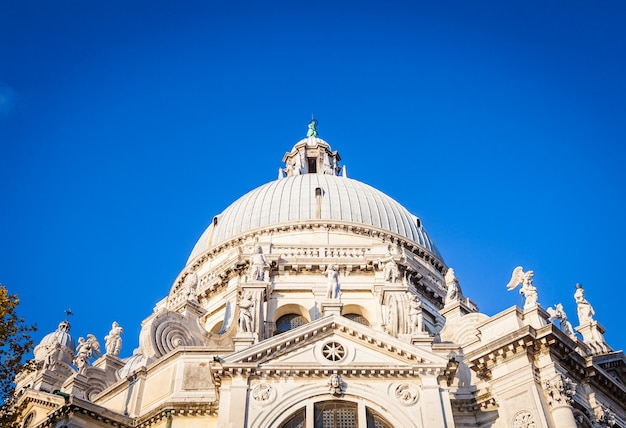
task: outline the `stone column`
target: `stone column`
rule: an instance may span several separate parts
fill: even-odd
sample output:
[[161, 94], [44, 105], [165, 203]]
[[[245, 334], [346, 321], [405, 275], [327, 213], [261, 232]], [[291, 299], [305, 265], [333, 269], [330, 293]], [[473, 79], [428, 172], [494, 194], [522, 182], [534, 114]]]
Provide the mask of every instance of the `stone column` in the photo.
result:
[[423, 420], [424, 426], [431, 427], [440, 427], [445, 428], [450, 427], [454, 427], [454, 421], [452, 420], [451, 409], [446, 407], [443, 402], [444, 398], [440, 388], [440, 386], [436, 376], [424, 376], [423, 379], [422, 389], [421, 408], [423, 412]]
[[576, 392], [576, 384], [562, 374], [558, 373], [554, 378], [544, 381], [544, 387], [548, 399], [548, 403], [551, 410], [552, 418], [555, 428], [577, 428], [571, 405], [574, 396]]

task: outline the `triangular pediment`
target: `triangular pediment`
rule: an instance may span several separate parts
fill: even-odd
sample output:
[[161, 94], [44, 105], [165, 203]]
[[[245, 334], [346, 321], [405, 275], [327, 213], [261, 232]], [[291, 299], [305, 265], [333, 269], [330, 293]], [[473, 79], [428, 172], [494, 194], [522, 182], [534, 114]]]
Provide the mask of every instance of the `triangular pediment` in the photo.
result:
[[431, 348], [432, 340], [426, 336], [419, 345], [404, 342], [394, 337], [338, 315], [330, 315], [256, 344], [248, 348], [225, 357], [222, 363], [224, 369], [250, 369], [274, 372], [284, 372], [305, 373], [340, 369], [352, 371], [359, 374], [376, 374], [392, 372], [404, 373], [429, 372], [439, 372], [445, 369], [448, 363], [446, 356], [434, 353]]

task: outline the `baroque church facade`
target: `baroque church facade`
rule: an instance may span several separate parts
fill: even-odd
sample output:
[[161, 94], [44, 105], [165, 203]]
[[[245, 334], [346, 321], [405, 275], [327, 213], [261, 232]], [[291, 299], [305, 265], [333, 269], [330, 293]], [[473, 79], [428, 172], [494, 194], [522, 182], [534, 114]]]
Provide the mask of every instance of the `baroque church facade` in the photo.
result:
[[582, 286], [576, 286], [578, 325], [574, 328], [560, 305], [545, 309], [539, 305], [531, 271], [516, 267], [508, 286], [525, 296], [524, 308], [512, 307], [492, 316], [480, 313], [476, 304], [463, 294], [452, 268], [448, 267], [419, 219], [387, 195], [346, 175], [339, 153], [317, 135], [316, 121], [310, 122], [308, 135], [285, 154], [278, 179], [248, 192], [214, 218], [193, 249], [186, 264], [168, 292], [143, 322], [138, 347], [131, 357], [120, 358], [120, 326], [114, 323], [102, 349], [93, 335], [74, 343], [67, 320], [45, 337], [33, 352], [38, 369], [17, 376], [16, 389], [23, 410], [19, 428], [213, 428], [347, 428], [352, 427], [401, 428], [464, 427], [564, 428], [626, 427], [626, 359], [622, 351], [614, 351], [607, 343]]

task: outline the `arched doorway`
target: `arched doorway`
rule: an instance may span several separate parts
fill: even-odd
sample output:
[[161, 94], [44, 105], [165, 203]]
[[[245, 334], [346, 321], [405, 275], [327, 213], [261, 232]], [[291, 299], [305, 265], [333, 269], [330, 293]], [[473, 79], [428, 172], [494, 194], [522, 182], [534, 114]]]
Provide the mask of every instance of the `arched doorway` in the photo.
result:
[[[279, 428], [305, 428], [309, 427], [318, 428], [357, 428], [361, 427], [374, 428], [393, 428], [391, 424], [380, 415], [370, 408], [363, 405], [347, 401], [339, 400], [329, 400], [316, 403], [312, 406], [302, 408], [293, 413]], [[312, 418], [312, 424], [308, 423]]]

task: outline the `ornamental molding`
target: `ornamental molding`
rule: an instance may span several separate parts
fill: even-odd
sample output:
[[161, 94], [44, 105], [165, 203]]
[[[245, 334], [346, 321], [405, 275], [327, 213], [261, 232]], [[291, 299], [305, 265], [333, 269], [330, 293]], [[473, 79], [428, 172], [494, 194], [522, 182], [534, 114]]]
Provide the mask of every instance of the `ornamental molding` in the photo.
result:
[[557, 327], [551, 323], [539, 329], [526, 325], [511, 333], [499, 339], [484, 343], [476, 342], [472, 345], [472, 349], [465, 354], [473, 370], [477, 371], [479, 375], [487, 379], [491, 378], [491, 369], [511, 358], [521, 355], [525, 355], [533, 359], [546, 354], [553, 354], [568, 371], [576, 377], [582, 378], [588, 375], [587, 370], [588, 363], [585, 358], [576, 352], [576, 344]]
[[455, 412], [461, 412], [474, 413], [479, 411], [484, 412], [490, 411], [497, 410], [497, 404], [495, 398], [488, 394], [484, 394], [472, 399], [457, 399], [451, 398], [451, 404]]

